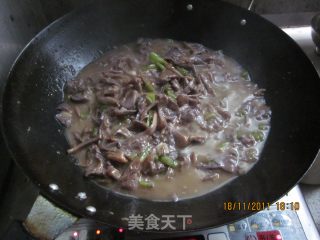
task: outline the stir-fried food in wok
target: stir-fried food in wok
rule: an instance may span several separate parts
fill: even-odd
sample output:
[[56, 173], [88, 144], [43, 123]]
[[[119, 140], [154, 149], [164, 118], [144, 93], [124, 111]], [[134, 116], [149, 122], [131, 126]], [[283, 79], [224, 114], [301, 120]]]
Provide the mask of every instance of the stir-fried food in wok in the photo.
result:
[[250, 79], [249, 73], [236, 62], [219, 51], [213, 51], [199, 44], [160, 39], [154, 40], [140, 39], [135, 43], [126, 45], [113, 49], [94, 62], [85, 67], [75, 79], [66, 83], [64, 101], [58, 108], [57, 118], [66, 128], [66, 134], [71, 146], [67, 153], [75, 156], [79, 165], [83, 167], [85, 176], [94, 178], [97, 182], [117, 191], [125, 192], [142, 197], [156, 199], [184, 198], [208, 192], [240, 174], [245, 174], [258, 159], [270, 127], [271, 112], [264, 99], [264, 89], [259, 89]]

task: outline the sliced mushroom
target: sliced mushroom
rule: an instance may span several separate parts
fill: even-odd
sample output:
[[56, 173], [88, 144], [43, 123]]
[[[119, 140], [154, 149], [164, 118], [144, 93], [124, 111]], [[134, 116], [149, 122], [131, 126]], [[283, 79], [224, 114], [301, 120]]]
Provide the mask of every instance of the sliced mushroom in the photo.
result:
[[111, 177], [116, 180], [119, 180], [121, 178], [121, 174], [120, 171], [113, 166], [111, 165], [107, 166], [107, 167], [105, 171], [105, 174], [109, 176], [110, 177]]
[[183, 134], [179, 132], [174, 130], [173, 133], [174, 138], [176, 146], [179, 148], [184, 148], [190, 144], [188, 136], [184, 135]]
[[218, 179], [219, 179], [220, 175], [217, 173], [211, 173], [206, 175], [204, 175], [206, 176], [202, 178], [202, 181], [214, 181]]
[[179, 94], [177, 97], [177, 103], [180, 107], [184, 105], [189, 103], [189, 97], [187, 95], [183, 94]]
[[127, 109], [135, 109], [136, 107], [136, 105], [137, 99], [139, 95], [138, 91], [134, 90], [128, 90], [125, 95], [124, 98], [121, 103], [122, 106]]
[[217, 107], [216, 109], [219, 114], [226, 120], [229, 120], [231, 118], [231, 114], [227, 111], [222, 110], [220, 107]]
[[132, 132], [130, 132], [126, 127], [122, 127], [118, 129], [114, 134], [116, 136], [123, 136], [127, 138], [131, 137], [133, 135]]
[[189, 139], [189, 140], [191, 143], [202, 144], [206, 141], [206, 138], [201, 136], [191, 136]]
[[115, 106], [119, 107], [120, 105], [119, 100], [117, 100], [117, 99], [113, 97], [105, 96], [101, 93], [100, 93], [96, 95], [98, 102], [104, 104]]
[[147, 129], [148, 127], [144, 122], [136, 120], [133, 120], [131, 123], [131, 125], [129, 127], [130, 130], [135, 131], [143, 131]]
[[120, 109], [116, 108], [115, 107], [112, 111], [116, 116], [121, 117], [127, 115], [131, 115], [136, 113], [138, 111], [134, 110], [129, 110], [125, 108], [121, 107]]
[[82, 92], [81, 93], [77, 93], [70, 96], [70, 100], [76, 103], [84, 103], [88, 101], [89, 99], [87, 95], [86, 97], [86, 94]]
[[160, 107], [158, 107], [158, 115], [157, 113], [158, 119], [158, 124], [157, 128], [159, 131], [163, 129], [167, 126], [167, 122], [165, 116], [163, 112], [163, 109]]
[[80, 150], [85, 147], [90, 145], [98, 141], [99, 139], [99, 137], [95, 137], [97, 138], [93, 138], [86, 140], [88, 141], [83, 141], [83, 142], [67, 150], [68, 154], [72, 154]]
[[177, 78], [180, 76], [175, 72], [170, 69], [166, 68], [161, 72], [160, 76], [160, 80], [165, 81], [163, 82], [167, 82], [171, 80], [172, 79]]
[[125, 156], [125, 155], [122, 151], [118, 150], [108, 150], [105, 155], [107, 159], [110, 159], [108, 160], [113, 161], [121, 163], [127, 163], [128, 161], [128, 160]]
[[63, 125], [66, 127], [70, 127], [72, 123], [72, 114], [69, 112], [63, 111], [59, 113], [55, 116], [58, 121]]
[[72, 113], [72, 108], [69, 104], [65, 103], [61, 103], [63, 104], [60, 104], [57, 108], [58, 111], [63, 111]]

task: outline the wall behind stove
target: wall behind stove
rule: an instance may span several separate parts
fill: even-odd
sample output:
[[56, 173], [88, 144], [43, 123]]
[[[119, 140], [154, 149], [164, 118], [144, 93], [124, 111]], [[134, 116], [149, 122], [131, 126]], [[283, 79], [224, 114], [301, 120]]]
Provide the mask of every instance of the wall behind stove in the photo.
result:
[[[255, 2], [252, 10], [260, 14], [286, 13], [299, 12], [315, 12], [320, 11], [320, 0], [255, 0]], [[46, 16], [48, 21], [52, 21], [60, 16], [61, 16], [75, 8], [83, 5], [93, 0], [87, 1], [89, 0], [39, 0]], [[223, 0], [229, 2], [242, 7], [247, 8], [252, 0]]]

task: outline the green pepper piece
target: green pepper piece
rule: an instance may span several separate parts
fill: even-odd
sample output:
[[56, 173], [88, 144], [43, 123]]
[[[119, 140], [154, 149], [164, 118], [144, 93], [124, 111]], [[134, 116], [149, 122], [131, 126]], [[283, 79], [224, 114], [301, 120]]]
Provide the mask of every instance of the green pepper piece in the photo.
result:
[[155, 92], [154, 85], [153, 87], [152, 83], [146, 80], [144, 80], [144, 84], [147, 91], [150, 92]]
[[169, 84], [166, 84], [164, 87], [164, 93], [169, 97], [174, 100], [175, 100], [177, 96], [176, 95], [175, 93]]
[[147, 122], [146, 123], [148, 127], [150, 127], [152, 123], [153, 119], [153, 111], [149, 111], [148, 115], [147, 116]]
[[146, 97], [146, 98], [149, 103], [151, 103], [155, 102], [156, 97], [154, 92], [147, 92]]
[[221, 151], [225, 151], [229, 144], [229, 142], [223, 141], [217, 145], [217, 149]]
[[148, 188], [152, 188], [154, 187], [154, 183], [152, 181], [143, 179], [139, 179], [139, 184], [141, 187]]
[[167, 156], [162, 155], [162, 156], [159, 157], [159, 161], [168, 166], [172, 168], [176, 168], [178, 166], [178, 162]]
[[264, 135], [262, 131], [255, 131], [251, 133], [251, 134], [255, 140], [255, 141], [260, 142], [262, 142], [264, 139]]
[[265, 124], [260, 123], [258, 126], [258, 129], [261, 130], [267, 130], [268, 128], [269, 127]]
[[257, 158], [258, 157], [257, 150], [253, 148], [249, 149], [248, 148], [247, 154], [247, 158], [248, 156], [249, 160], [253, 160]]
[[187, 69], [186, 71], [186, 69], [181, 67], [177, 67], [177, 69], [183, 76], [187, 76], [189, 73]]
[[154, 64], [150, 64], [146, 66], [145, 65], [145, 70], [150, 70], [157, 69], [157, 66]]
[[141, 154], [140, 159], [141, 162], [145, 160], [148, 155], [149, 155], [151, 151], [151, 147], [149, 146], [147, 146], [145, 150], [144, 148], [144, 150]]
[[156, 53], [155, 52], [151, 52], [149, 56], [149, 58], [150, 62], [151, 62], [157, 66], [160, 70], [164, 70], [165, 68], [168, 64], [167, 62]]

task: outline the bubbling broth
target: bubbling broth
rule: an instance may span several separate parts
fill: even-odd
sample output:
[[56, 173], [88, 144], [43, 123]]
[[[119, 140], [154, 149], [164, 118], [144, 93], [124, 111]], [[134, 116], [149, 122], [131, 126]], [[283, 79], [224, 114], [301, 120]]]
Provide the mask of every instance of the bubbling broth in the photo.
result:
[[71, 147], [67, 152], [76, 157], [78, 165], [83, 168], [85, 176], [115, 191], [143, 198], [158, 200], [173, 200], [197, 196], [216, 189], [241, 174], [246, 174], [258, 160], [270, 128], [271, 111], [264, 100], [264, 89], [260, 89], [250, 79], [249, 73], [234, 60], [224, 55], [222, 51], [213, 51], [199, 44], [163, 39], [140, 39], [135, 43], [128, 44], [113, 49], [85, 67], [76, 78], [66, 83], [64, 102], [58, 106], [57, 120], [66, 127], [65, 132]]

